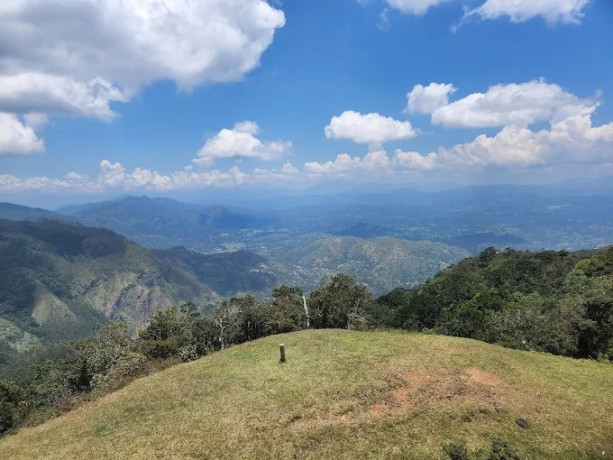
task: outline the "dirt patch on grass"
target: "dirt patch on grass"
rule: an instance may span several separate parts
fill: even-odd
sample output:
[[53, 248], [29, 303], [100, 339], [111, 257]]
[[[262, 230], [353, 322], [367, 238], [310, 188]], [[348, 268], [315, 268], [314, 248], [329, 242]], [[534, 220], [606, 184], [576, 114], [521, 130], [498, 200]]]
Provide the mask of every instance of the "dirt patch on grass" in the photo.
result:
[[379, 417], [407, 413], [422, 414], [458, 408], [462, 413], [481, 414], [494, 414], [500, 411], [507, 392], [502, 379], [496, 374], [472, 366], [463, 372], [443, 368], [414, 370], [390, 377], [388, 390], [374, 392], [368, 389], [332, 405], [325, 410], [309, 411], [297, 419], [290, 420], [290, 424], [298, 430], [307, 427], [353, 423], [368, 417]]
[[494, 387], [499, 387], [502, 385], [502, 381], [500, 377], [496, 374], [491, 372], [485, 371], [475, 367], [471, 367], [465, 371], [465, 376], [469, 379], [479, 384]]
[[370, 415], [376, 416], [403, 411], [427, 412], [434, 411], [446, 406], [460, 405], [469, 406], [482, 406], [486, 409], [498, 412], [502, 405], [502, 400], [505, 393], [502, 380], [496, 374], [476, 368], [469, 368], [464, 373], [447, 369], [424, 369], [411, 371], [393, 379], [392, 387], [383, 401], [370, 405], [369, 410]]

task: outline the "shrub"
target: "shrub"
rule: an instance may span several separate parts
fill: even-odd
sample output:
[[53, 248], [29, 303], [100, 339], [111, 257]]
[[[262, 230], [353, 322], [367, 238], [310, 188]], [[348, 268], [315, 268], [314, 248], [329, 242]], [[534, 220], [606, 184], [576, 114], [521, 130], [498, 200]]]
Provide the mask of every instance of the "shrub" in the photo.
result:
[[520, 460], [520, 458], [513, 450], [508, 443], [498, 438], [493, 438], [491, 446], [491, 451], [488, 457], [488, 460]]
[[459, 443], [450, 443], [444, 446], [443, 449], [446, 454], [450, 460], [468, 460], [468, 456], [467, 449], [465, 443]]

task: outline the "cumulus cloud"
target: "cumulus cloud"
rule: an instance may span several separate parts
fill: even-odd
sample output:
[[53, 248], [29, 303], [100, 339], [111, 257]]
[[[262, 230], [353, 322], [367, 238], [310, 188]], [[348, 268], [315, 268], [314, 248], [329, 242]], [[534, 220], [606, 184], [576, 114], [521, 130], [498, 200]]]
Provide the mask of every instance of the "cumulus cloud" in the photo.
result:
[[417, 15], [422, 15], [426, 13], [429, 8], [436, 6], [444, 2], [451, 1], [449, 0], [385, 0], [389, 6], [402, 12]]
[[414, 87], [407, 95], [408, 102], [406, 111], [410, 113], [416, 113], [431, 114], [440, 107], [447, 105], [449, 96], [457, 90], [452, 84], [430, 83], [427, 87], [419, 84]]
[[[5, 154], [15, 154], [24, 155], [44, 151], [44, 142], [38, 138], [35, 130], [39, 125], [28, 124], [26, 119], [26, 124], [22, 123], [16, 115], [0, 112], [0, 155]], [[31, 118], [30, 123], [37, 121]]]
[[[206, 82], [222, 82], [238, 80], [259, 65], [261, 55], [271, 44], [276, 30], [285, 24], [284, 13], [263, 0], [132, 0], [116, 1], [94, 0], [19, 0], [4, 3], [0, 8], [0, 111], [13, 115], [46, 114], [67, 114], [109, 120], [116, 116], [111, 107], [111, 102], [126, 102], [143, 86], [159, 80], [172, 80], [185, 90]], [[3, 145], [5, 151], [41, 151], [42, 143], [27, 126], [18, 127], [13, 116], [10, 122], [4, 117], [2, 132], [11, 132], [10, 146]]]
[[528, 128], [514, 125], [506, 126], [494, 136], [480, 135], [470, 142], [457, 145], [448, 149], [440, 149], [439, 158], [441, 165], [488, 166], [528, 166], [546, 164], [554, 158], [558, 162], [587, 162], [610, 161], [613, 157], [612, 147], [613, 139], [613, 122], [596, 127], [592, 125], [591, 117], [595, 106], [561, 120], [552, 121], [549, 129], [534, 131]]
[[127, 97], [119, 88], [100, 78], [93, 79], [86, 83], [80, 82], [64, 77], [39, 73], [25, 73], [11, 76], [0, 76], [0, 111], [20, 114], [39, 113], [63, 113], [109, 120], [115, 116], [109, 105], [112, 101], [127, 102]]
[[176, 171], [169, 174], [162, 174], [157, 171], [145, 168], [136, 168], [129, 172], [119, 162], [113, 163], [104, 159], [100, 164], [100, 168], [97, 177], [91, 178], [72, 172], [61, 178], [50, 178], [46, 176], [31, 177], [24, 179], [11, 175], [0, 175], [0, 192], [5, 193], [35, 191], [50, 193], [64, 190], [91, 193], [98, 193], [107, 190], [140, 190], [167, 191], [187, 189], [191, 188], [235, 186], [243, 183], [250, 177], [236, 166], [231, 167], [226, 171], [215, 170], [202, 172], [197, 172], [188, 167], [180, 171]]
[[535, 123], [568, 116], [597, 106], [597, 102], [590, 99], [582, 99], [566, 91], [556, 84], [549, 84], [542, 80], [535, 80], [518, 84], [503, 84], [492, 86], [484, 93], [474, 93], [450, 103], [446, 99], [454, 90], [453, 86], [433, 83], [425, 87], [417, 84], [408, 95], [408, 110], [431, 114], [432, 123], [449, 127], [491, 127], [511, 125], [526, 126]]
[[262, 0], [209, 0], [196, 2], [189, 0], [130, 0], [120, 1], [84, 0], [20, 0], [0, 8], [0, 42], [4, 44], [0, 67], [5, 75], [33, 72], [74, 77], [80, 81], [89, 81], [98, 77], [125, 87], [134, 87], [161, 79], [171, 79], [188, 88], [205, 81], [230, 81], [238, 79], [257, 66], [261, 55], [272, 42], [275, 30], [283, 26], [285, 21], [284, 13]]
[[336, 177], [372, 177], [373, 174], [380, 175], [384, 174], [391, 175], [407, 170], [430, 170], [434, 168], [438, 154], [432, 153], [424, 157], [416, 152], [404, 152], [398, 149], [391, 158], [387, 154], [384, 150], [377, 149], [369, 152], [363, 157], [352, 157], [346, 153], [340, 154], [333, 160], [322, 162], [308, 162], [304, 164], [304, 172], [313, 177], [331, 176]]
[[281, 158], [291, 150], [291, 142], [278, 140], [269, 142], [263, 142], [255, 136], [259, 131], [259, 127], [255, 122], [249, 121], [244, 121], [236, 124], [233, 129], [223, 129], [214, 136], [208, 139], [198, 152], [198, 157], [192, 161], [199, 166], [204, 167], [209, 167], [218, 159], [243, 159], [254, 158], [266, 161], [275, 160]]
[[394, 164], [398, 166], [400, 169], [421, 170], [433, 170], [436, 166], [438, 157], [436, 153], [430, 153], [427, 155], [422, 155], [417, 152], [411, 151], [405, 152], [399, 149], [397, 149], [394, 154]]
[[579, 24], [584, 15], [583, 10], [591, 0], [488, 0], [483, 4], [476, 8], [467, 12], [465, 17], [476, 15], [484, 19], [495, 19], [506, 16], [513, 22], [517, 23], [526, 21], [541, 15], [549, 24]]
[[349, 139], [356, 143], [371, 144], [381, 144], [390, 141], [414, 138], [416, 134], [409, 121], [401, 122], [389, 117], [382, 116], [377, 113], [362, 114], [354, 111], [345, 111], [339, 116], [333, 117], [330, 122], [325, 128], [325, 134], [328, 139]]

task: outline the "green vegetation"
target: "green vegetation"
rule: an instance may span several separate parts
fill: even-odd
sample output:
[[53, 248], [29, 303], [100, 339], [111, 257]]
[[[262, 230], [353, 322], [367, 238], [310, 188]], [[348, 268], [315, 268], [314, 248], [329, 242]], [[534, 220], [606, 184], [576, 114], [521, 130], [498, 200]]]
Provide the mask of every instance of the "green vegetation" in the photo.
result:
[[[520, 458], [524, 459], [601, 458], [613, 452], [613, 387], [613, 369], [610, 364], [507, 349], [472, 340], [412, 333], [311, 330], [253, 341], [135, 381], [120, 390], [37, 427], [26, 429], [0, 440], [0, 458], [116, 458], [119, 451], [124, 458], [377, 458], [449, 458], [446, 449], [450, 444], [465, 446], [469, 458]], [[278, 364], [278, 343], [286, 343], [288, 363]], [[529, 422], [529, 428], [523, 430], [515, 421], [521, 418]]]
[[593, 253], [570, 253], [566, 251], [521, 252], [510, 250], [499, 252], [491, 248], [484, 251], [477, 257], [465, 259], [451, 268], [444, 270], [427, 282], [410, 290], [395, 290], [377, 300], [385, 325], [413, 330], [427, 330], [449, 335], [474, 338], [519, 349], [542, 351], [574, 357], [587, 358], [613, 359], [613, 246], [605, 250]]
[[144, 323], [153, 311], [192, 300], [202, 306], [211, 305], [218, 297], [205, 286], [191, 277], [172, 268], [162, 262], [149, 251], [108, 230], [56, 221], [40, 221], [36, 222], [0, 220], [0, 335], [3, 345], [0, 349], [0, 366], [10, 367], [19, 352], [26, 351], [41, 341], [72, 339], [89, 334], [110, 320], [124, 320], [131, 323]]
[[[180, 269], [170, 268], [151, 252], [107, 230], [52, 221], [12, 222], [0, 220], [0, 255], [10, 263], [0, 268], [0, 376], [0, 433], [40, 422], [74, 409], [67, 417], [0, 441], [0, 455], [25, 456], [13, 438], [34, 445], [33, 455], [43, 455], [36, 446], [50, 429], [48, 444], [51, 457], [110, 456], [105, 437], [134, 457], [164, 456], [170, 438], [182, 456], [228, 458], [258, 456], [391, 457], [496, 459], [586, 457], [613, 450], [612, 390], [606, 382], [613, 377], [611, 364], [595, 361], [613, 361], [613, 247], [588, 253], [498, 251], [492, 248], [442, 271], [422, 285], [407, 290], [396, 289], [374, 301], [368, 287], [343, 274], [334, 275], [306, 295], [299, 286], [280, 285], [272, 290], [269, 300], [262, 301], [250, 294], [223, 300], [215, 310], [198, 308], [214, 298], [202, 283], [228, 260], [234, 261], [219, 274], [218, 285], [233, 289], [240, 285], [271, 283], [253, 268], [265, 262], [247, 251], [205, 257], [180, 248], [157, 252]], [[303, 331], [309, 329], [365, 330], [383, 326], [428, 332], [428, 335], [371, 332], [367, 334]], [[517, 349], [592, 359], [588, 362], [502, 349], [481, 343], [431, 335], [435, 333], [477, 339]], [[275, 340], [288, 343], [289, 365], [280, 367], [265, 361]], [[180, 428], [190, 432], [186, 419], [211, 435], [207, 442], [177, 438]], [[123, 408], [92, 409], [116, 400], [127, 407], [121, 418], [105, 418]], [[197, 362], [139, 381], [133, 380], [180, 362]], [[204, 386], [194, 390], [182, 372], [194, 371]], [[70, 419], [86, 425], [83, 438], [74, 439]], [[345, 257], [352, 257], [344, 238], [331, 241]], [[268, 336], [293, 332], [297, 334], [225, 349]], [[387, 238], [376, 243], [389, 245], [401, 260], [405, 255]], [[49, 346], [50, 341], [89, 335], [84, 339]], [[161, 390], [159, 401], [153, 395], [149, 381]], [[263, 414], [265, 409], [281, 416], [277, 422]], [[220, 281], [225, 275], [239, 273], [232, 281]], [[107, 323], [109, 319], [128, 319], [127, 323]], [[169, 400], [174, 388], [179, 405]], [[134, 427], [140, 420], [149, 431]], [[210, 372], [217, 366], [228, 374]], [[133, 326], [145, 324], [138, 333]]]
[[363, 283], [375, 295], [381, 295], [395, 288], [409, 288], [436, 274], [439, 270], [468, 256], [468, 252], [463, 249], [429, 241], [412, 241], [396, 238], [378, 238], [370, 240], [347, 236], [330, 237], [326, 236], [261, 251], [270, 260], [278, 279], [287, 284], [299, 285], [307, 291], [317, 288], [321, 281], [337, 273], [344, 273]]
[[183, 270], [192, 275], [199, 281], [208, 286], [213, 290], [223, 296], [232, 296], [242, 293], [261, 293], [269, 290], [278, 284], [276, 277], [267, 267], [268, 261], [263, 257], [252, 252], [243, 250], [213, 254], [202, 254], [188, 250], [183, 247], [175, 247], [170, 249], [153, 251], [156, 256], [173, 268]]
[[[35, 375], [21, 379], [20, 397], [6, 402], [19, 417], [12, 417], [0, 431], [41, 418], [41, 413], [52, 415], [68, 410], [90, 393], [100, 394], [121, 386], [150, 368], [149, 362], [159, 360], [176, 360], [189, 361], [229, 346], [269, 335], [300, 330], [311, 325], [321, 328], [341, 327], [346, 328], [364, 328], [369, 323], [368, 316], [374, 305], [369, 292], [345, 275], [336, 275], [319, 289], [310, 293], [308, 302], [299, 288], [282, 285], [273, 290], [271, 302], [258, 302], [250, 295], [225, 301], [209, 315], [204, 315], [191, 303], [156, 311], [136, 338], [132, 338], [125, 323], [114, 323], [104, 326], [92, 337], [73, 342], [56, 357], [36, 367]], [[21, 365], [22, 370], [26, 375], [28, 365]], [[304, 307], [305, 301], [312, 307], [308, 310]]]

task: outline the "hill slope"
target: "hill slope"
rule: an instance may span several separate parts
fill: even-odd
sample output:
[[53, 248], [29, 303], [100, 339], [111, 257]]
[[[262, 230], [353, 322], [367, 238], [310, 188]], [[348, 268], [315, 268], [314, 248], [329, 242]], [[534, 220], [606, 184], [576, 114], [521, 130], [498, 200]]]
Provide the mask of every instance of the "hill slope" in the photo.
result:
[[377, 296], [399, 287], [410, 287], [428, 278], [447, 266], [469, 255], [464, 249], [426, 241], [411, 241], [403, 239], [386, 237], [369, 240], [348, 236], [320, 237], [309, 242], [273, 248], [262, 252], [274, 263], [273, 268], [279, 279], [286, 283], [300, 286], [308, 290], [317, 288], [321, 281], [336, 273], [344, 273], [365, 284]]
[[[254, 341], [136, 381], [121, 390], [38, 427], [26, 429], [0, 440], [0, 458], [269, 458], [444, 458], [442, 446], [450, 442], [466, 442], [470, 453], [488, 451], [493, 436], [505, 440], [523, 458], [600, 458], [613, 452], [613, 367], [607, 364], [512, 350], [470, 340], [439, 336], [385, 332], [356, 332], [333, 330], [312, 330]], [[283, 366], [278, 363], [278, 342], [286, 343], [288, 360]], [[531, 426], [524, 430], [515, 423], [521, 417]]]
[[186, 271], [194, 276], [201, 282], [210, 287], [216, 292], [224, 296], [231, 296], [246, 292], [253, 293], [263, 293], [268, 294], [271, 289], [277, 285], [276, 277], [268, 270], [268, 261], [263, 257], [255, 253], [244, 250], [214, 254], [203, 254], [187, 250], [183, 247], [174, 247], [169, 249], [153, 250], [154, 254], [170, 266]]
[[108, 230], [94, 228], [54, 221], [33, 222], [0, 220], [0, 339], [16, 349], [35, 342], [30, 334], [42, 338], [71, 338], [84, 334], [106, 320], [126, 320], [130, 322], [144, 322], [154, 310], [189, 301], [205, 305], [215, 299], [215, 295], [206, 286], [165, 264], [148, 250]]

